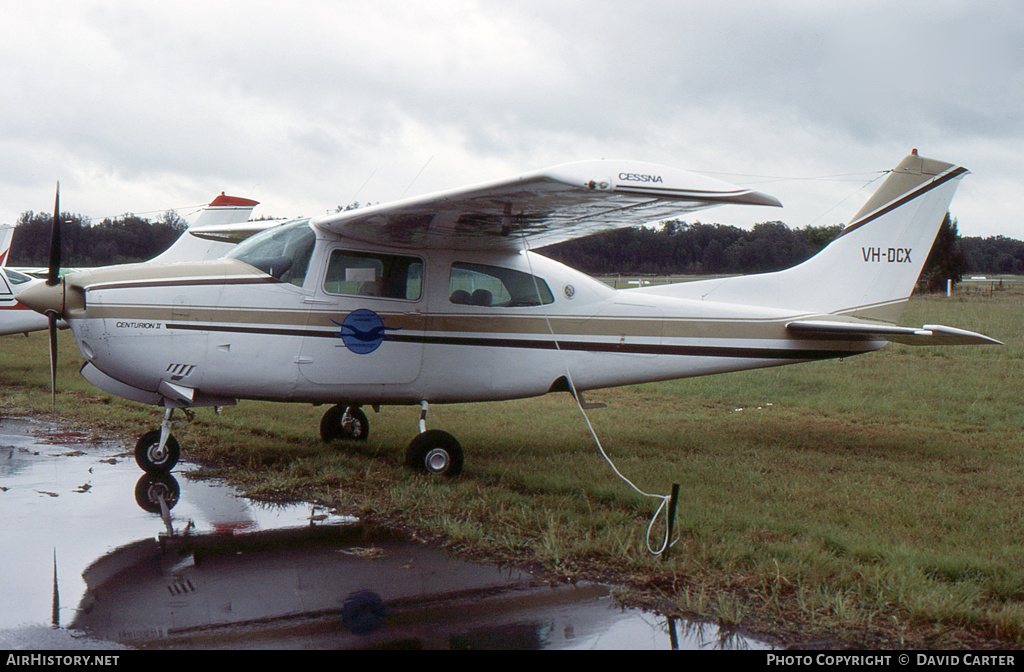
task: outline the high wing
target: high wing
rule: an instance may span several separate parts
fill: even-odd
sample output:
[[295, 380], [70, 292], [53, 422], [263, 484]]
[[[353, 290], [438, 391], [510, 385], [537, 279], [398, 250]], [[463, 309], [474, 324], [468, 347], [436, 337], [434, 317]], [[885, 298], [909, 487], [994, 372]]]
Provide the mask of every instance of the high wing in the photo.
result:
[[679, 216], [727, 203], [781, 207], [781, 203], [771, 196], [678, 169], [633, 161], [604, 160], [564, 164], [511, 178], [355, 210], [351, 210], [314, 219], [314, 226], [356, 240], [401, 247], [492, 250], [522, 250], [525, 240], [529, 247], [540, 247], [617, 228], [623, 228]]
[[941, 325], [925, 325], [921, 328], [901, 327], [896, 325], [857, 321], [800, 320], [786, 324], [786, 329], [792, 333], [820, 337], [831, 337], [845, 338], [861, 336], [868, 338], [879, 338], [907, 345], [1002, 345], [1002, 342], [978, 333]]

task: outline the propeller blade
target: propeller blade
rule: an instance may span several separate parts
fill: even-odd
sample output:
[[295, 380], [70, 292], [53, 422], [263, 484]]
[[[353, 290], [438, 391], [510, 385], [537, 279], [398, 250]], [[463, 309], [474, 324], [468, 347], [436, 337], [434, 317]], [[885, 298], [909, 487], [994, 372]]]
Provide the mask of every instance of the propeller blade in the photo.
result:
[[57, 284], [59, 277], [59, 273], [61, 262], [60, 215], [59, 192], [59, 183], [58, 181], [56, 193], [52, 227], [51, 232], [51, 239], [48, 270], [46, 284], [50, 286]]
[[57, 317], [55, 313], [51, 312], [47, 312], [49, 340], [50, 358], [51, 396], [52, 409], [55, 410], [56, 376], [58, 354], [57, 351]]

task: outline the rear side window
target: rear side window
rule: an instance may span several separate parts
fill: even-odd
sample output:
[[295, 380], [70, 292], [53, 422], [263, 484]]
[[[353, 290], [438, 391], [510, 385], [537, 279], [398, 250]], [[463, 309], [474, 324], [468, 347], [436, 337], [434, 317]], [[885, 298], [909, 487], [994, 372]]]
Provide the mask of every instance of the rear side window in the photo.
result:
[[423, 263], [420, 258], [339, 250], [334, 250], [331, 254], [323, 287], [324, 291], [331, 294], [366, 296], [413, 301], [419, 300], [422, 294], [423, 272]]
[[451, 266], [450, 279], [449, 302], [457, 304], [498, 307], [520, 307], [544, 305], [555, 302], [547, 283], [543, 279], [516, 270], [479, 264], [456, 262]]

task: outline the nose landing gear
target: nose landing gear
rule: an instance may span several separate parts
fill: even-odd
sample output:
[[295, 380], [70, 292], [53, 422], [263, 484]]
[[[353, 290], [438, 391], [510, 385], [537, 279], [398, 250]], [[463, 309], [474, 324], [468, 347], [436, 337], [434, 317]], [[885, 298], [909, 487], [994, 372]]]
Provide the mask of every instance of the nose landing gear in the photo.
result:
[[[178, 461], [180, 456], [180, 447], [177, 441], [170, 433], [171, 426], [184, 421], [173, 422], [171, 418], [175, 407], [166, 407], [160, 429], [150, 431], [142, 435], [135, 446], [135, 459], [139, 467], [149, 474], [165, 474], [171, 471]], [[186, 418], [185, 422], [191, 422], [193, 415], [188, 409], [182, 408]]]

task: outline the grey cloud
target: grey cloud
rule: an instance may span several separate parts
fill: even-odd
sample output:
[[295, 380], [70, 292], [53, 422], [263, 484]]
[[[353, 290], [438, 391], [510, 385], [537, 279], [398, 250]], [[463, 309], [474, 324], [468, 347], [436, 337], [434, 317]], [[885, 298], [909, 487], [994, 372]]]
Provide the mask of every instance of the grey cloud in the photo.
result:
[[[265, 184], [265, 195], [285, 204], [274, 211], [328, 208], [375, 175], [362, 196], [376, 201], [398, 196], [430, 156], [435, 157], [412, 191], [449, 187], [573, 159], [626, 156], [700, 169], [794, 176], [855, 172], [886, 167], [915, 145], [966, 163], [980, 175], [1020, 172], [1024, 63], [1024, 10], [1014, 3], [959, 1], [837, 4], [805, 1], [742, 3], [577, 1], [317, 2], [287, 6], [232, 2], [155, 4], [90, 2], [58, 3], [59, 13], [38, 3], [12, 7], [0, 32], [0, 87], [8, 96], [0, 110], [0, 146], [12, 150], [0, 181], [77, 171], [95, 195], [113, 180], [122, 186], [111, 202], [134, 188], [147, 198], [176, 198], [194, 188], [205, 199], [210, 186]], [[779, 185], [795, 208], [785, 215], [806, 222], [852, 190], [841, 185], [800, 193], [809, 183]], [[0, 221], [5, 221], [32, 204], [0, 203]], [[161, 195], [160, 182], [177, 185]]]

